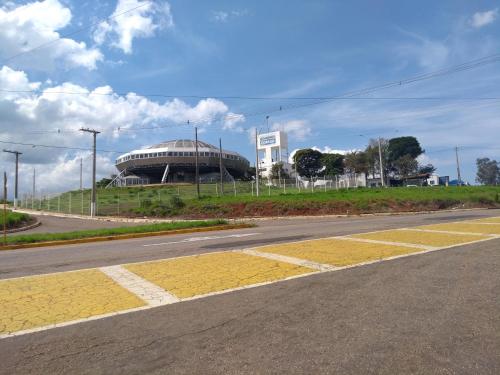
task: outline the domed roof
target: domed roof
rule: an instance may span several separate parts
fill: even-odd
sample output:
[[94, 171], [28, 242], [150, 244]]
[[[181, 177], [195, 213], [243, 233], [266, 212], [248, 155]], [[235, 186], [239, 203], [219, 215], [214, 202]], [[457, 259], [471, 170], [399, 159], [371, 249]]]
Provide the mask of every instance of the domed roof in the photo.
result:
[[[197, 146], [195, 146], [195, 141], [193, 140], [189, 140], [183, 139], [185, 140], [176, 140], [166, 141], [156, 145], [149, 147], [149, 149], [158, 149], [162, 148], [175, 149], [188, 148], [193, 149]], [[211, 149], [218, 150], [218, 148], [212, 145], [205, 142], [201, 141], [198, 140], [198, 147], [201, 148], [207, 148]]]

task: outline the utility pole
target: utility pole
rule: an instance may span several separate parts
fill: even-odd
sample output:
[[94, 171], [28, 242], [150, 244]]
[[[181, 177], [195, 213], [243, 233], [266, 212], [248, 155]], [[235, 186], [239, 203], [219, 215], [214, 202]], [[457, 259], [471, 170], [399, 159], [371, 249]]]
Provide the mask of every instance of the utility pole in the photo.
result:
[[219, 166], [220, 174], [221, 192], [221, 196], [225, 195], [224, 194], [223, 181], [223, 173], [222, 154], [222, 149], [221, 138], [219, 138]]
[[458, 146], [455, 147], [456, 156], [457, 174], [458, 182], [458, 186], [460, 186], [461, 182], [461, 177], [460, 168], [458, 152]]
[[379, 136], [378, 140], [379, 152], [380, 174], [381, 182], [381, 183], [383, 187], [385, 186], [385, 182], [383, 168], [382, 154], [381, 145], [381, 140]]
[[80, 158], [80, 191], [84, 190], [83, 189], [83, 158]]
[[32, 209], [34, 209], [34, 202], [36, 191], [36, 171], [34, 167], [33, 169], [33, 173], [32, 190]]
[[195, 176], [196, 182], [197, 194], [198, 200], [200, 197], [200, 192], [199, 177], [199, 173], [198, 154], [198, 136], [197, 127], [195, 127]]
[[7, 222], [7, 175], [5, 171], [4, 173], [4, 187], [3, 192], [4, 190], [3, 197], [4, 201], [3, 210], [4, 219], [3, 222], [3, 233], [4, 245], [8, 244], [7, 243], [7, 226], [6, 228]]
[[4, 148], [3, 152], [14, 154], [15, 154], [16, 158], [15, 177], [15, 181], [14, 208], [17, 208], [18, 194], [18, 171], [19, 159], [19, 155], [23, 155], [21, 154], [23, 153], [16, 151], [5, 150]]
[[90, 216], [93, 217], [96, 215], [96, 138], [97, 134], [100, 134], [100, 131], [88, 128], [81, 128], [80, 131], [90, 133], [93, 135], [93, 162], [92, 185], [91, 203], [90, 212]]
[[256, 171], [256, 195], [258, 198], [259, 194], [259, 163], [258, 144], [258, 131], [256, 127], [255, 132], [255, 138], [256, 156], [256, 167], [255, 165]]
[[267, 132], [269, 133], [270, 130], [269, 125], [269, 117], [271, 116], [267, 115], [266, 118]]

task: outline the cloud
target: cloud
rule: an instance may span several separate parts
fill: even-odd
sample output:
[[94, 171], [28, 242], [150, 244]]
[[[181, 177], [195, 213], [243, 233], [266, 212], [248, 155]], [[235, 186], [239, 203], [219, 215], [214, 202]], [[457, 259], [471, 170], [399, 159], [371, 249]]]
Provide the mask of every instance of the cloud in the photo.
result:
[[312, 132], [312, 128], [307, 120], [292, 120], [287, 122], [279, 123], [274, 123], [271, 128], [274, 130], [281, 130], [287, 132], [290, 137], [291, 138], [298, 141], [302, 141], [307, 140], [310, 136]]
[[472, 17], [470, 21], [471, 25], [476, 28], [480, 28], [489, 24], [493, 23], [496, 19], [498, 15], [498, 8], [483, 12], [476, 12]]
[[103, 59], [101, 52], [95, 48], [88, 48], [84, 42], [80, 42], [67, 38], [61, 38], [58, 31], [68, 26], [72, 17], [71, 10], [63, 5], [57, 0], [45, 0], [38, 2], [33, 2], [18, 6], [9, 3], [0, 8], [0, 55], [3, 59], [28, 51], [41, 45], [45, 47], [33, 51], [28, 54], [19, 56], [14, 60], [16, 66], [38, 70], [50, 70], [54, 68], [56, 61], [61, 62], [64, 68], [82, 67], [91, 70], [95, 69], [97, 62]]
[[450, 56], [450, 48], [443, 42], [438, 40], [434, 40], [415, 33], [399, 29], [404, 34], [410, 37], [410, 40], [397, 46], [397, 52], [400, 56], [416, 60], [420, 66], [426, 69], [436, 69], [441, 67], [446, 64]]
[[164, 1], [157, 2], [136, 0], [118, 0], [117, 5], [112, 15], [110, 20], [101, 22], [98, 26], [93, 35], [94, 40], [99, 46], [109, 41], [112, 47], [120, 49], [127, 54], [132, 54], [132, 48], [133, 40], [137, 38], [146, 38], [154, 36], [157, 31], [168, 28], [172, 28], [174, 25], [169, 3]]
[[[165, 127], [185, 126], [188, 120], [202, 129], [221, 119], [229, 118], [233, 125], [244, 120], [242, 115], [231, 112], [226, 104], [219, 100], [210, 98], [199, 101], [192, 105], [178, 99], [169, 100], [162, 103], [155, 102], [134, 93], [119, 96], [109, 85], [91, 89], [69, 82], [50, 87], [39, 82], [30, 82], [26, 73], [3, 66], [0, 70], [0, 86], [22, 88], [29, 90], [37, 89], [40, 91], [29, 93], [0, 93], [0, 141], [17, 142], [68, 147], [90, 148], [92, 142], [90, 136], [77, 130], [82, 127], [91, 127], [102, 131], [98, 138], [98, 148], [115, 150], [117, 154], [131, 149], [130, 140], [137, 136], [155, 137], [168, 131]], [[23, 164], [45, 166], [39, 169], [56, 170], [68, 167], [67, 162], [74, 157], [75, 151], [60, 149], [16, 145], [23, 153]], [[103, 160], [117, 155], [101, 153]], [[0, 160], [2, 164], [8, 160], [6, 155], [0, 154]], [[115, 169], [111, 166], [107, 170], [108, 176]], [[147, 127], [146, 131], [136, 129]], [[151, 129], [159, 126], [161, 130]]]
[[220, 11], [212, 11], [211, 18], [212, 21], [218, 23], [226, 23], [231, 19], [232, 19], [245, 16], [248, 14], [248, 10], [244, 9], [242, 10]]

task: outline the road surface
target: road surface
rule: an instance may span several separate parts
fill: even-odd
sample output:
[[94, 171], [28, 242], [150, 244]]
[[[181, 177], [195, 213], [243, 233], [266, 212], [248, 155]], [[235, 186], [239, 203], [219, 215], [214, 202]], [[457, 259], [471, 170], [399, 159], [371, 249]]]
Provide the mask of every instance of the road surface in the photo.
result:
[[[347, 373], [417, 373], [500, 374], [500, 296], [500, 238], [463, 232], [478, 225], [455, 227], [448, 222], [467, 221], [500, 215], [498, 209], [384, 217], [298, 219], [261, 221], [257, 227], [241, 230], [193, 234], [4, 252], [0, 253], [0, 274], [3, 279], [65, 271], [62, 275], [77, 275], [68, 271], [99, 267], [110, 271], [116, 265], [210, 253], [214, 257], [223, 257], [232, 250], [269, 245], [266, 251], [290, 255], [291, 243], [334, 236], [344, 236], [389, 229], [437, 224], [446, 224], [422, 231], [414, 230], [403, 233], [417, 236], [411, 251], [423, 251], [419, 254], [349, 268], [294, 276], [284, 281], [137, 311], [0, 340], [0, 373], [80, 373], [97, 374], [124, 373], [192, 374]], [[409, 252], [408, 248], [382, 244], [376, 232], [343, 242], [378, 246], [388, 246]], [[164, 263], [152, 262], [133, 266], [129, 269], [157, 283], [156, 275], [147, 271]], [[182, 261], [199, 258], [188, 257], [174, 260], [182, 272], [179, 277], [209, 277], [189, 273], [196, 264], [188, 263], [184, 271]], [[494, 233], [499, 224], [482, 224], [483, 232]], [[304, 267], [296, 265], [279, 271], [299, 274]], [[306, 242], [312, 251], [322, 248], [322, 241]], [[436, 248], [438, 240], [456, 244], [447, 249]], [[191, 289], [174, 289], [176, 295], [190, 295]], [[236, 264], [244, 274], [250, 262]], [[381, 235], [399, 236], [403, 231], [390, 231]], [[317, 253], [315, 260], [324, 259], [325, 253]], [[115, 303], [129, 303], [126, 296]], [[300, 258], [300, 248], [293, 255]]]

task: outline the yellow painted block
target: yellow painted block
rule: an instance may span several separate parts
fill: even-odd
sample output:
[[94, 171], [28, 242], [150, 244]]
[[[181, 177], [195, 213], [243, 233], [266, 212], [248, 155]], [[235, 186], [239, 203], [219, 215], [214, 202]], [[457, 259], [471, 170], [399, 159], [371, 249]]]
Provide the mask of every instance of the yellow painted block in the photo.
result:
[[266, 282], [278, 280], [293, 276], [314, 272], [314, 270], [304, 267], [235, 252], [227, 252], [225, 253], [213, 253], [152, 262], [127, 265], [123, 266], [130, 271], [151, 282], [158, 285], [179, 298], [185, 298]]
[[485, 224], [463, 223], [445, 223], [441, 224], [429, 225], [418, 227], [420, 229], [428, 229], [435, 230], [450, 231], [471, 233], [494, 234], [500, 234], [500, 222], [498, 225], [492, 224]]
[[401, 255], [423, 251], [420, 249], [401, 246], [396, 246], [381, 244], [376, 244], [331, 238], [284, 244], [266, 246], [257, 248], [256, 250], [271, 253], [317, 262], [317, 263], [328, 264], [340, 267], [350, 265]]
[[471, 235], [451, 234], [439, 233], [423, 232], [408, 230], [394, 230], [390, 231], [385, 231], [353, 235], [350, 237], [358, 238], [392, 242], [405, 243], [438, 247], [462, 244], [487, 238], [484, 236]]
[[0, 333], [10, 333], [94, 316], [143, 306], [144, 302], [137, 297], [121, 287], [101, 272], [97, 270], [76, 271], [43, 276], [29, 277], [0, 281]]

